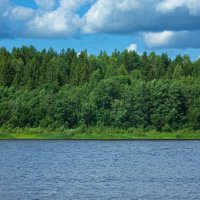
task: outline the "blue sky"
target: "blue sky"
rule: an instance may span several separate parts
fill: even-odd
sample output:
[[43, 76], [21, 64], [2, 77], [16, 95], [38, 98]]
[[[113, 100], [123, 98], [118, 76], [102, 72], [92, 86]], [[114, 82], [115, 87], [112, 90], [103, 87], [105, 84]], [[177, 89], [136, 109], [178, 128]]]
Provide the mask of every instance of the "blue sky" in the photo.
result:
[[158, 53], [166, 52], [172, 57], [178, 54], [189, 54], [193, 60], [200, 56], [200, 1], [198, 0], [138, 0], [44, 0], [0, 0], [0, 46], [4, 46], [11, 50], [14, 46], [33, 45], [39, 49], [52, 47], [58, 51], [64, 48], [73, 48], [78, 52], [82, 50], [87, 49], [90, 54], [98, 54], [101, 50], [105, 50], [110, 54], [115, 48], [121, 51], [127, 48], [130, 50], [136, 50], [138, 53], [155, 51]]

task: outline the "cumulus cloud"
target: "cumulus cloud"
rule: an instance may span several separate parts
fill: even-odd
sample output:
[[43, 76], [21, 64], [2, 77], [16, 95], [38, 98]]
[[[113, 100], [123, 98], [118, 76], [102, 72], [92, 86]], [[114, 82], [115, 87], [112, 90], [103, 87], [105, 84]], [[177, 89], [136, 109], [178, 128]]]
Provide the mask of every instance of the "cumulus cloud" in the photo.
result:
[[134, 43], [132, 44], [131, 45], [127, 47], [127, 49], [129, 52], [132, 51], [137, 51], [138, 46], [136, 46], [138, 45]]
[[[86, 22], [83, 30], [87, 33], [103, 32], [110, 33], [132, 33], [140, 31], [152, 31], [177, 30], [177, 31], [184, 30], [189, 30], [200, 29], [200, 1], [194, 0], [178, 0], [174, 1], [168, 0], [165, 1], [161, 0], [116, 0], [98, 0], [85, 15], [85, 20]], [[168, 12], [176, 8], [177, 5], [180, 9], [177, 9], [173, 12]], [[171, 2], [177, 2], [183, 2], [181, 3], [177, 4], [177, 3], [172, 4]]]
[[140, 13], [140, 8], [141, 6], [138, 0], [117, 0], [119, 1], [113, 0], [98, 0], [85, 15], [85, 25], [82, 30], [86, 33], [106, 32], [111, 33], [131, 32], [131, 29], [134, 27], [130, 24], [134, 23], [136, 27], [137, 26], [139, 25], [137, 22], [136, 18], [132, 19], [130, 17], [134, 15], [142, 15], [142, 13]]
[[16, 6], [10, 9], [10, 15], [11, 13], [10, 18], [12, 18], [14, 20], [27, 20], [31, 18], [34, 14], [34, 10], [30, 8], [28, 8], [21, 6]]
[[162, 31], [164, 32], [151, 33], [153, 32], [148, 33], [144, 33], [143, 36], [144, 41], [147, 47], [152, 48], [178, 48], [176, 47], [183, 48], [188, 48], [192, 47], [195, 48], [199, 48], [200, 40], [200, 31], [196, 31], [192, 32], [188, 31]]
[[[51, 10], [55, 5], [55, 0], [47, 0], [43, 1], [41, 0], [35, 0], [39, 3], [40, 7], [43, 7], [43, 5], [50, 3], [49, 11], [42, 11], [44, 12], [38, 11], [36, 14], [33, 18], [33, 19], [27, 22], [27, 36], [29, 37], [44, 38], [65, 38], [72, 37], [78, 34], [83, 24], [83, 20], [80, 17], [76, 12], [79, 8], [82, 5], [87, 1], [79, 0], [74, 0], [70, 1], [62, 0], [59, 1], [59, 5], [55, 9]], [[43, 4], [40, 3], [43, 2]]]
[[[60, 0], [58, 5], [55, 9], [47, 11], [40, 11], [36, 12], [36, 14], [31, 20], [27, 22], [27, 30], [26, 37], [47, 38], [55, 38], [60, 39], [72, 37], [79, 34], [80, 31], [83, 25], [83, 19], [78, 15], [76, 11], [84, 4], [91, 1], [92, 0]], [[55, 6], [55, 0], [44, 0], [46, 1], [39, 0], [35, 0], [39, 3], [40, 7], [43, 7], [43, 5], [48, 4], [49, 1], [51, 6], [48, 8], [51, 9]], [[43, 2], [43, 4], [40, 3]]]
[[65, 8], [69, 10], [78, 10], [76, 9], [80, 8], [80, 6], [86, 1], [84, 0], [60, 0], [60, 6], [63, 8]]
[[147, 47], [151, 48], [158, 47], [158, 48], [165, 47], [171, 48], [180, 47], [200, 47], [200, 44], [191, 41], [191, 36], [193, 41], [198, 40], [199, 37], [197, 33], [200, 29], [200, 0], [147, 0], [149, 1], [143, 0], [98, 0], [85, 15], [85, 24], [83, 28], [83, 31], [88, 34], [103, 32], [103, 33], [116, 34], [136, 34], [140, 33]]
[[64, 9], [60, 8], [51, 12], [47, 12], [40, 14], [38, 14], [27, 24], [28, 32], [29, 37], [44, 38], [66, 38], [75, 35], [77, 31], [81, 28], [82, 22], [79, 16], [71, 12], [63, 10]]
[[200, 1], [198, 0], [175, 0], [177, 1], [171, 0], [165, 0], [161, 2], [160, 2], [157, 7], [157, 10], [164, 13], [171, 12], [172, 12], [179, 8], [184, 8], [188, 10], [191, 15], [200, 15]]
[[[162, 47], [173, 48], [200, 47], [200, 42], [194, 42], [196, 41], [200, 41], [199, 37], [200, 29], [200, 0], [112, 0], [34, 0], [38, 8], [32, 8], [16, 5], [12, 2], [16, 0], [0, 0], [0, 38], [13, 38], [17, 37], [36, 38], [52, 38], [56, 39], [74, 37], [83, 34], [93, 34], [97, 33], [138, 35], [142, 38], [147, 47], [152, 48], [164, 48]], [[87, 10], [83, 16], [79, 14], [79, 10], [86, 4], [88, 4], [88, 9], [82, 9]], [[132, 44], [129, 49], [133, 49], [137, 47]]]
[[143, 35], [144, 41], [147, 46], [151, 48], [156, 47], [164, 46], [169, 44], [169, 43], [173, 38], [175, 34], [174, 32], [170, 31], [162, 31], [164, 32], [160, 32], [154, 33], [153, 32], [145, 33]]
[[35, 0], [35, 2], [38, 6], [40, 8], [46, 10], [50, 10], [54, 8], [56, 3], [56, 1], [54, 0]]
[[83, 19], [78, 15], [77, 10], [84, 4], [92, 0], [74, 0], [70, 1], [62, 0], [35, 0], [37, 7], [36, 9], [15, 5], [8, 0], [0, 0], [0, 38], [14, 38], [18, 37], [33, 38], [52, 38], [56, 39], [73, 37], [79, 34], [80, 30], [83, 25]]

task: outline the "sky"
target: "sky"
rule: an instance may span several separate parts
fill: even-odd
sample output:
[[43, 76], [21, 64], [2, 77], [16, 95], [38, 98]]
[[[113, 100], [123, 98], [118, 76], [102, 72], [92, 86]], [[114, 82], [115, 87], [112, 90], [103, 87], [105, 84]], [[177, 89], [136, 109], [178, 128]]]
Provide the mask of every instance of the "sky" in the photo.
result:
[[10, 50], [15, 46], [20, 47], [24, 45], [34, 45], [38, 50], [51, 47], [58, 51], [62, 49], [73, 48], [78, 52], [87, 49], [88, 53], [97, 55], [101, 51], [106, 50], [109, 54], [116, 49], [122, 51], [125, 49], [138, 51], [139, 55], [145, 51], [149, 52], [154, 51], [159, 54], [167, 52], [172, 58], [179, 54], [189, 54], [193, 60], [199, 58], [200, 54], [200, 0], [0, 0], [0, 46], [3, 46]]

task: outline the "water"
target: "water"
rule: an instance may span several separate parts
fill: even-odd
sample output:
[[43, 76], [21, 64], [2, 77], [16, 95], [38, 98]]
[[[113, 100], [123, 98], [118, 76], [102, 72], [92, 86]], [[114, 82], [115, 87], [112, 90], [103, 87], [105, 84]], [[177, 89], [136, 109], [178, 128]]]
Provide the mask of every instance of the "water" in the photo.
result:
[[0, 141], [0, 200], [7, 200], [74, 200], [138, 200], [153, 199], [166, 200], [170, 199], [175, 200], [189, 200], [200, 199], [200, 142], [196, 141], [177, 142], [129, 141], [28, 141]]

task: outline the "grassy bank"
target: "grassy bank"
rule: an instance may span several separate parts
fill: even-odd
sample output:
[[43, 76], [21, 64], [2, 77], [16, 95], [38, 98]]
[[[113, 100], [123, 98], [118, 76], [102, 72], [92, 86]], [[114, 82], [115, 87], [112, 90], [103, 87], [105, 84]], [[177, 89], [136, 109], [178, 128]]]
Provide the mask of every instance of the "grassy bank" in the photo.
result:
[[67, 130], [54, 130], [38, 128], [18, 128], [14, 129], [8, 128], [0, 128], [0, 139], [83, 139], [106, 140], [110, 140], [110, 139], [114, 140], [123, 139], [121, 140], [132, 139], [157, 140], [184, 139], [189, 139], [191, 140], [196, 139], [200, 139], [200, 131], [196, 131], [196, 132], [188, 130], [184, 130], [175, 132], [167, 132], [145, 131], [138, 129], [133, 129], [123, 130], [107, 128], [92, 128], [86, 129], [82, 128]]

